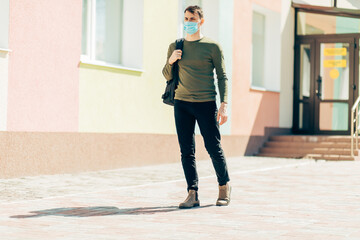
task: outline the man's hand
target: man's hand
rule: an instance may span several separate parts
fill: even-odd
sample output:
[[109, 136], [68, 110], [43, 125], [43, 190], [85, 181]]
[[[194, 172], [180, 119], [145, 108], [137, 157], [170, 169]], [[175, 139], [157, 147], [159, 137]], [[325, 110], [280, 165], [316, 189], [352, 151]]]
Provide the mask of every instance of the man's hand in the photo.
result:
[[220, 125], [225, 124], [228, 118], [227, 111], [227, 103], [223, 102], [222, 102], [220, 107], [218, 111], [217, 118], [218, 123], [221, 118]]
[[174, 50], [172, 54], [169, 59], [169, 64], [171, 65], [177, 61], [177, 60], [181, 59], [182, 54], [182, 50]]

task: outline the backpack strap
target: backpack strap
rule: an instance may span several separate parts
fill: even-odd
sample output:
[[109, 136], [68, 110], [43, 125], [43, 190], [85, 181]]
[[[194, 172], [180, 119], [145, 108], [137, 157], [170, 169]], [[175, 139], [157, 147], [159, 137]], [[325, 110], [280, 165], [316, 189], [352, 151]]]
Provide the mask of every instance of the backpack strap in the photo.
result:
[[[179, 77], [178, 70], [179, 72], [178, 66], [178, 62], [177, 60], [174, 64], [173, 70], [175, 85], [175, 87], [176, 85], [175, 90], [177, 86], [179, 81]], [[183, 48], [184, 38], [180, 38], [175, 41], [176, 47], [176, 49], [182, 50]]]
[[177, 39], [175, 42], [176, 46], [176, 49], [182, 50], [183, 48], [183, 44], [185, 39], [183, 38], [179, 38], [181, 39]]

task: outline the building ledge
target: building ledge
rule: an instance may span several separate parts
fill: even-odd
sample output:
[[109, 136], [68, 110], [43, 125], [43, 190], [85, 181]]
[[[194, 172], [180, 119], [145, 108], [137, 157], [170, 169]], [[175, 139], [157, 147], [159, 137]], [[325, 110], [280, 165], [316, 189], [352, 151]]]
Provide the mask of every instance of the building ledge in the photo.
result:
[[250, 91], [266, 92], [279, 93], [280, 93], [280, 91], [274, 90], [270, 90], [262, 87], [252, 86], [250, 87]]
[[312, 5], [295, 3], [293, 1], [292, 6], [293, 7], [301, 11], [311, 12], [316, 13], [322, 14], [333, 15], [348, 17], [355, 18], [360, 18], [360, 10], [332, 7], [316, 6]]
[[142, 69], [126, 67], [121, 65], [107, 63], [98, 61], [94, 61], [81, 59], [80, 62], [80, 63], [88, 65], [91, 65], [99, 67], [115, 69], [119, 70], [123, 70], [127, 71], [134, 72], [141, 74], [141, 73], [146, 72]]
[[0, 48], [0, 52], [12, 52], [12, 50], [3, 48]]

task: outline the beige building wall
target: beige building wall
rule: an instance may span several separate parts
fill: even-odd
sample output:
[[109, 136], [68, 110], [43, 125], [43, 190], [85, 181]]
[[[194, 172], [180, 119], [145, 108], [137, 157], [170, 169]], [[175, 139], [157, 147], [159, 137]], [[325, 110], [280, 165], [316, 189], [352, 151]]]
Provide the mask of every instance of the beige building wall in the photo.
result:
[[173, 108], [162, 103], [161, 96], [165, 88], [165, 79], [162, 74], [162, 69], [166, 61], [167, 52], [169, 44], [176, 40], [178, 27], [178, 1], [159, 0], [155, 1], [144, 0], [143, 41], [143, 67], [142, 71], [135, 71], [84, 64], [80, 64], [79, 130], [81, 132], [122, 133], [150, 133], [175, 134], [175, 127], [173, 119]]

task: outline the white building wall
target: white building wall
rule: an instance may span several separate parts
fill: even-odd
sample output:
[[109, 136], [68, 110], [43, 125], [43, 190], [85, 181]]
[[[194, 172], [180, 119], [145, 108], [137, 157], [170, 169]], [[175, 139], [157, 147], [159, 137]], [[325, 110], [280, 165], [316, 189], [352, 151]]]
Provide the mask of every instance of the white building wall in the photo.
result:
[[226, 71], [228, 79], [228, 116], [229, 114], [228, 122], [224, 125], [221, 126], [221, 130], [222, 134], [231, 134], [231, 125], [232, 120], [231, 117], [232, 111], [231, 113], [232, 105], [232, 76], [233, 58], [232, 60], [233, 54], [233, 24], [234, 20], [233, 18], [234, 0], [221, 0], [221, 3], [219, 7], [219, 27], [219, 40], [218, 40], [222, 47], [224, 55]]
[[[231, 108], [232, 71], [232, 58], [233, 50], [232, 52], [233, 38], [233, 0], [207, 0], [202, 2], [202, 6], [204, 13], [204, 17], [205, 21], [202, 30], [204, 35], [212, 39], [220, 44], [223, 50], [224, 55], [226, 72], [228, 79], [228, 122], [220, 127], [221, 133], [225, 135], [231, 134]], [[220, 105], [220, 99], [218, 95], [217, 100], [218, 107]]]
[[294, 72], [294, 22], [295, 14], [294, 10], [291, 6], [291, 0], [282, 0], [281, 23], [281, 28], [280, 32], [281, 36], [281, 72], [280, 95], [280, 108], [279, 127], [286, 128], [292, 128], [293, 108], [293, 94]]

